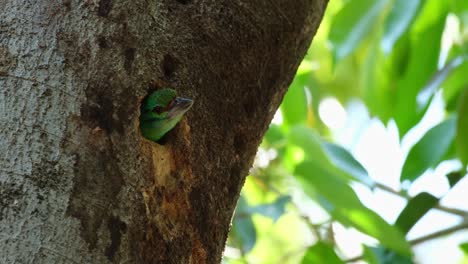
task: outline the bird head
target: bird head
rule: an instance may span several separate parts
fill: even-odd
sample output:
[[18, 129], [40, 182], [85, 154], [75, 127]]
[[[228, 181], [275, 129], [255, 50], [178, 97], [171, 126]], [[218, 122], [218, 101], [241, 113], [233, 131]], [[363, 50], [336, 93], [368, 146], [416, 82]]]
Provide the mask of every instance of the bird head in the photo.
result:
[[144, 100], [141, 106], [140, 125], [141, 132], [146, 138], [156, 142], [158, 141], [180, 121], [183, 116], [191, 107], [193, 103], [193, 100], [187, 98], [177, 97], [176, 90], [165, 88], [155, 91], [146, 98]]
[[168, 110], [167, 115], [168, 118], [176, 118], [181, 116], [190, 109], [193, 103], [193, 100], [186, 98], [179, 97], [175, 97], [168, 106]]
[[182, 117], [184, 113], [188, 111], [191, 107], [193, 103], [193, 100], [187, 98], [177, 97], [177, 94], [175, 90], [169, 88], [165, 88], [156, 91], [149, 95], [147, 99], [143, 102], [142, 107], [142, 115], [146, 115], [149, 117], [164, 119], [176, 119]]

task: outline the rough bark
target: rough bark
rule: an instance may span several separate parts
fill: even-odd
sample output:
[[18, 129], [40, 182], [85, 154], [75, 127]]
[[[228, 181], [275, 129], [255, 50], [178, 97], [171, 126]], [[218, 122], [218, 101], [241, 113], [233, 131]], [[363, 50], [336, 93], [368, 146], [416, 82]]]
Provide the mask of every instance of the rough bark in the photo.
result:
[[[261, 139], [317, 29], [326, 5], [326, 0], [135, 0], [62, 0], [48, 1], [0, 0], [0, 263], [219, 263], [238, 196]], [[174, 87], [181, 95], [195, 99], [195, 104], [181, 123], [166, 136], [164, 144], [160, 145], [142, 138], [138, 129], [139, 103], [148, 92], [162, 86]]]

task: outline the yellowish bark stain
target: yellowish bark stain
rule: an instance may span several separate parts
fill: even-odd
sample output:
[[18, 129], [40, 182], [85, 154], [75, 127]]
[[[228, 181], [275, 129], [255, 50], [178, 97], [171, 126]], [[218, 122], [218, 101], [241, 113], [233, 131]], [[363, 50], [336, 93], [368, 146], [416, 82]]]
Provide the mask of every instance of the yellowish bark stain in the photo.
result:
[[[193, 178], [190, 161], [187, 157], [188, 153], [184, 155], [179, 152], [175, 153], [175, 146], [180, 147], [181, 142], [179, 140], [176, 145], [170, 140], [164, 146], [144, 139], [142, 141], [142, 154], [146, 156], [150, 156], [152, 160], [152, 170], [151, 181], [142, 191], [143, 200], [145, 205], [147, 217], [149, 222], [158, 228], [159, 231], [166, 241], [172, 240], [178, 237], [190, 237], [192, 241], [192, 250], [190, 259], [190, 263], [206, 263], [206, 252], [200, 240], [196, 229], [192, 226], [192, 222], [189, 218], [189, 214], [192, 210], [189, 195], [193, 182]], [[187, 150], [190, 143], [189, 137], [190, 128], [184, 119], [179, 125], [179, 129], [177, 135]], [[152, 238], [152, 234], [147, 234], [149, 240]]]

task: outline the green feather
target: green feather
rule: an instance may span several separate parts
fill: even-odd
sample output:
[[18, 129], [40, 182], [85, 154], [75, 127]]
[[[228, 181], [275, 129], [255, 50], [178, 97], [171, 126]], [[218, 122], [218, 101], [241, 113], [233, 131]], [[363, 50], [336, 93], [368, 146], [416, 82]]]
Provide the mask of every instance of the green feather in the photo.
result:
[[149, 112], [147, 111], [151, 111], [156, 107], [166, 107], [175, 97], [176, 99], [177, 94], [175, 90], [168, 88], [164, 88], [154, 92], [146, 98], [142, 105], [142, 113]]
[[148, 120], [140, 124], [141, 131], [144, 136], [148, 139], [153, 141], [156, 142], [159, 140], [178, 123], [182, 117], [181, 115], [180, 117], [173, 119]]
[[180, 121], [186, 111], [187, 112], [192, 105], [193, 100], [179, 97], [178, 98], [175, 90], [169, 88], [165, 88], [156, 91], [149, 95], [143, 102], [141, 106], [140, 127], [141, 132], [145, 138], [157, 142]]

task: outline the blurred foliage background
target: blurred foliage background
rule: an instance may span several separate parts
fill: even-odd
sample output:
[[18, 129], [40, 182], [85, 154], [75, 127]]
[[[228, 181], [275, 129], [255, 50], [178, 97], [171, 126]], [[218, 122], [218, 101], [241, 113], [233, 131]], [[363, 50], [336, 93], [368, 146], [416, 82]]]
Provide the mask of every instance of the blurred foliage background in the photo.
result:
[[468, 0], [331, 0], [319, 30], [290, 87], [258, 151], [257, 158], [243, 189], [233, 220], [223, 262], [233, 264], [244, 263], [468, 263], [468, 217], [468, 206], [464, 197], [468, 184], [465, 178], [468, 152]]

